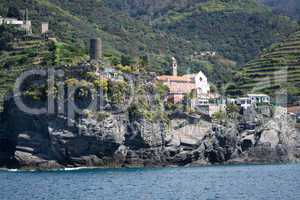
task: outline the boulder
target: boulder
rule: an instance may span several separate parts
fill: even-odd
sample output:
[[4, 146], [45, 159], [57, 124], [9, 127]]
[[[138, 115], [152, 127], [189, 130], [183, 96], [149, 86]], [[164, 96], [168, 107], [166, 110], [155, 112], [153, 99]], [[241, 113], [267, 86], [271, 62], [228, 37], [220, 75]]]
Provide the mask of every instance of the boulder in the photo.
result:
[[125, 162], [126, 160], [127, 155], [128, 151], [128, 147], [124, 146], [126, 145], [122, 145], [115, 151], [114, 155], [114, 159], [116, 162], [121, 164]]
[[258, 144], [269, 144], [271, 148], [275, 148], [278, 144], [279, 142], [278, 131], [277, 131], [273, 129], [267, 129], [269, 130], [264, 130], [261, 134], [261, 136], [259, 140]]

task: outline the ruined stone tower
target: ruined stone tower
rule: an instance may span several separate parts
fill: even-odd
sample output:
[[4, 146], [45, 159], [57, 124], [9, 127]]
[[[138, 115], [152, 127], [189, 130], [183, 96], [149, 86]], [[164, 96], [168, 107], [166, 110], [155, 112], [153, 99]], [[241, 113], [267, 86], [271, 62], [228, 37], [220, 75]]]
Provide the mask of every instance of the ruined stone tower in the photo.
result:
[[90, 42], [90, 60], [100, 60], [102, 56], [102, 42], [100, 38], [94, 38], [96, 39], [91, 39]]

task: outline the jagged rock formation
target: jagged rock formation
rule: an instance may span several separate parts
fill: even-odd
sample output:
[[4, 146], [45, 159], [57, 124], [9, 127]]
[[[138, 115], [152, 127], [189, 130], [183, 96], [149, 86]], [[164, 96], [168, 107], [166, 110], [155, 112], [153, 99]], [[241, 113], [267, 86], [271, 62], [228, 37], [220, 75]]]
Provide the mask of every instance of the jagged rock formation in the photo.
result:
[[[278, 109], [271, 118], [269, 108], [264, 108], [264, 113], [254, 112], [245, 113], [239, 121], [233, 122], [228, 122], [226, 126], [222, 125], [214, 125], [201, 119], [197, 116], [189, 116], [182, 113], [176, 113], [171, 116], [171, 125], [167, 128], [161, 123], [151, 123], [144, 119], [133, 121], [129, 120], [127, 113], [113, 114], [101, 121], [86, 117], [80, 117], [80, 122], [71, 127], [67, 125], [67, 119], [62, 116], [31, 116], [19, 111], [12, 101], [7, 101], [2, 122], [4, 128], [0, 133], [0, 166], [26, 168], [53, 168], [87, 166], [112, 167], [135, 166], [164, 166], [175, 165], [180, 166], [200, 164], [245, 163], [262, 163], [300, 161], [300, 139], [299, 132], [294, 126], [294, 120], [286, 114], [284, 109]], [[243, 118], [247, 119], [252, 118], [258, 125], [253, 131], [238, 127]]]

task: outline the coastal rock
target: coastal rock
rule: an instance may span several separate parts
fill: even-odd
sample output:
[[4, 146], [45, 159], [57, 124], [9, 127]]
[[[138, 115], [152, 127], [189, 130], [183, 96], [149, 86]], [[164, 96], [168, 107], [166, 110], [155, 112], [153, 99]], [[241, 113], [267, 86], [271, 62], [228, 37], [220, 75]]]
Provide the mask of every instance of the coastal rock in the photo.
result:
[[16, 151], [15, 154], [15, 158], [17, 162], [18, 160], [18, 165], [30, 168], [44, 168], [42, 169], [60, 168], [63, 166], [57, 163], [57, 162], [53, 160], [49, 160], [45, 159], [40, 155], [34, 155], [30, 153], [20, 151]]
[[242, 132], [241, 139], [241, 147], [242, 151], [245, 151], [254, 146], [256, 142], [256, 138], [255, 134], [249, 134], [248, 132], [244, 132], [243, 134]]
[[268, 129], [270, 130], [264, 130], [261, 134], [261, 136], [259, 140], [259, 144], [268, 144], [272, 147], [270, 148], [275, 148], [277, 146], [279, 142], [278, 133], [277, 131], [273, 129]]
[[163, 139], [167, 136], [166, 135], [163, 125], [160, 123], [156, 123], [150, 122], [144, 119], [141, 119], [141, 120], [133, 122], [128, 124], [128, 132], [127, 130], [125, 145], [126, 145], [133, 149], [137, 149], [153, 147], [157, 147], [161, 146], [165, 144], [165, 140]]
[[148, 120], [144, 118], [130, 119], [127, 112], [119, 113], [108, 112], [100, 119], [92, 115], [80, 115], [69, 121], [65, 115], [31, 115], [20, 112], [12, 102], [7, 101], [1, 123], [4, 128], [0, 129], [0, 166], [15, 168], [50, 168], [99, 166], [103, 167], [168, 166], [185, 166], [207, 164], [238, 163], [256, 163], [277, 162], [300, 161], [300, 139], [299, 130], [295, 128], [295, 121], [285, 113], [283, 108], [274, 112], [268, 111], [269, 107], [259, 110], [247, 111], [237, 119], [224, 119], [222, 124], [215, 124], [195, 116], [180, 112], [173, 113], [170, 117], [171, 123], [166, 126], [166, 122]]
[[118, 149], [116, 150], [114, 154], [114, 158], [116, 161], [116, 162], [121, 164], [125, 162], [126, 160], [126, 159], [128, 152], [128, 147], [127, 147], [124, 145], [120, 145]]

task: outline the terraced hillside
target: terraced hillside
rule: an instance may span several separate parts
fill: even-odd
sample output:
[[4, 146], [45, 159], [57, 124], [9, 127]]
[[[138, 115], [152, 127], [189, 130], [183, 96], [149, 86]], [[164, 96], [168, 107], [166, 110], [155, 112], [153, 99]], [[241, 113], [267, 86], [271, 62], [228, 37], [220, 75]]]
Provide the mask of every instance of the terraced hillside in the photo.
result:
[[261, 54], [259, 58], [254, 60], [250, 62], [243, 68], [241, 85], [240, 89], [244, 91], [262, 91], [271, 94], [276, 90], [282, 88], [287, 89], [289, 96], [295, 96], [300, 95], [300, 31], [292, 34], [285, 40], [279, 43], [277, 43], [271, 46], [270, 49], [266, 50]]
[[[55, 65], [69, 64], [73, 64], [78, 62], [85, 58], [85, 54], [82, 49], [75, 48], [64, 43], [53, 40], [47, 40], [42, 38], [38, 36], [27, 36], [23, 34], [18, 31], [15, 31], [1, 27], [0, 33], [2, 37], [3, 36], [9, 33], [12, 37], [16, 37], [11, 41], [7, 40], [6, 43], [8, 43], [4, 49], [0, 49], [0, 111], [6, 93], [12, 89], [17, 78], [23, 71], [31, 69], [36, 69], [42, 67], [47, 67]], [[14, 35], [17, 33], [19, 35]]]

